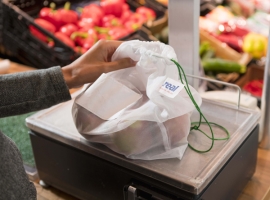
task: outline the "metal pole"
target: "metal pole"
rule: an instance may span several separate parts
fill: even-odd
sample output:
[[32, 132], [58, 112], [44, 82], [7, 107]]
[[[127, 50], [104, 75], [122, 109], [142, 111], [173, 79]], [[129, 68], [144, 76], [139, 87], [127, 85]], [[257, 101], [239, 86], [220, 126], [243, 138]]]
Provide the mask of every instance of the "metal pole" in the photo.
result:
[[[199, 27], [200, 5], [200, 0], [169, 0], [168, 8], [169, 12], [168, 11], [169, 16], [168, 20], [169, 30], [169, 45], [173, 47], [176, 53], [179, 62], [184, 69], [186, 73], [192, 75], [199, 76]], [[189, 78], [188, 80], [189, 84], [193, 86], [197, 90], [199, 86], [199, 82], [197, 79]]]
[[262, 115], [261, 116], [260, 127], [259, 132], [261, 133], [262, 137], [262, 139], [259, 146], [262, 148], [269, 149], [270, 149], [270, 105], [269, 107], [270, 101], [270, 90], [269, 92], [270, 86], [270, 69], [269, 71], [270, 65], [270, 33], [269, 31], [268, 42], [268, 49], [266, 62], [264, 70], [264, 82], [263, 93], [261, 101], [261, 111]]

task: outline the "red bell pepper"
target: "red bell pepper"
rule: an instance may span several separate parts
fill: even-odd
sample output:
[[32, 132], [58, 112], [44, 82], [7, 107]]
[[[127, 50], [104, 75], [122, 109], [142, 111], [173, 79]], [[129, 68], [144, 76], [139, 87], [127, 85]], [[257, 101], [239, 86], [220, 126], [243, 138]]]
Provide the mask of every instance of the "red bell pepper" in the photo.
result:
[[82, 54], [81, 55], [85, 53], [87, 50], [82, 47], [78, 46], [77, 45], [74, 49], [76, 53], [77, 52], [78, 54]]
[[82, 19], [77, 22], [77, 26], [80, 28], [93, 28], [96, 24], [96, 23], [93, 18], [80, 18]]
[[75, 32], [71, 35], [71, 39], [78, 45], [86, 49], [87, 50], [91, 48], [95, 43], [95, 39], [90, 35], [86, 32], [81, 32], [77, 31], [79, 32]]
[[122, 14], [120, 18], [122, 22], [123, 23], [124, 23], [130, 19], [133, 14], [130, 10], [123, 10]]
[[126, 2], [123, 0], [102, 0], [100, 3], [100, 5], [103, 10], [105, 14], [105, 15], [112, 14], [116, 16], [117, 17], [121, 17], [123, 5]]
[[263, 80], [255, 80], [251, 81], [244, 85], [243, 90], [247, 91], [248, 92], [252, 95], [257, 97], [261, 97], [262, 95], [263, 84]]
[[143, 23], [139, 23], [133, 20], [128, 20], [130, 21], [125, 22], [124, 26], [129, 33], [132, 33], [136, 31], [141, 28], [142, 24]]
[[128, 35], [129, 33], [127, 30], [127, 29], [120, 27], [114, 27], [110, 29], [109, 32], [108, 32], [112, 40], [118, 40]]
[[55, 35], [56, 39], [57, 38], [67, 45], [73, 48], [75, 47], [75, 45], [73, 41], [74, 40], [72, 40], [66, 35], [61, 32], [56, 32]]
[[123, 3], [122, 6], [122, 11], [130, 10], [130, 8], [128, 4], [127, 3]]
[[245, 29], [245, 28], [240, 26], [236, 24], [235, 23], [231, 24], [227, 22], [223, 23], [219, 25], [219, 29], [220, 33], [225, 34], [232, 34], [239, 37], [243, 37], [249, 33], [249, 30]]
[[59, 31], [68, 36], [69, 38], [70, 36], [73, 32], [74, 32], [78, 30], [78, 27], [76, 25], [72, 24], [68, 23], [70, 24], [67, 24], [61, 27]]
[[150, 8], [143, 6], [141, 6], [136, 9], [136, 13], [138, 13], [144, 16], [145, 16], [145, 17], [147, 21], [150, 20], [154, 20], [156, 18], [156, 14], [154, 10]]
[[93, 28], [89, 28], [85, 27], [86, 28], [82, 28], [77, 32], [84, 32], [88, 33], [88, 37], [90, 37], [94, 38], [95, 42], [98, 40], [98, 35], [97, 31]]
[[148, 21], [146, 15], [143, 15], [139, 13], [133, 13], [130, 17], [128, 21], [133, 21], [134, 23], [141, 24], [141, 25], [146, 22]]
[[[54, 33], [56, 31], [56, 27], [51, 23], [43, 19], [39, 18], [38, 18], [34, 20], [35, 23], [46, 30], [52, 33]], [[42, 41], [47, 42], [49, 41], [49, 37], [40, 32], [35, 26], [31, 25], [29, 27], [30, 32], [36, 37]]]
[[70, 37], [70, 35], [74, 32], [78, 30], [78, 26], [77, 26], [73, 24], [67, 24], [63, 26], [62, 26], [59, 31], [62, 33], [63, 33], [67, 36]]
[[78, 20], [79, 16], [78, 16], [77, 12], [76, 12], [72, 10], [70, 10], [70, 2], [66, 2], [64, 8], [58, 10], [59, 15], [61, 16], [61, 20], [63, 24], [66, 24], [71, 23], [76, 24]]
[[215, 37], [222, 42], [226, 43], [229, 46], [235, 50], [241, 53], [242, 51], [243, 53], [242, 45], [243, 47], [243, 42], [242, 38], [239, 37], [235, 35], [231, 34], [221, 34], [217, 35], [213, 34], [214, 38]]
[[47, 44], [49, 47], [54, 47], [54, 42], [50, 37]]
[[91, 4], [87, 6], [86, 6], [82, 9], [81, 18], [82, 19], [86, 18], [87, 19], [92, 19], [87, 21], [93, 21], [94, 24], [98, 26], [99, 26], [104, 15], [104, 13], [100, 6], [99, 6], [95, 4]]
[[102, 33], [98, 34], [98, 40], [102, 40], [100, 39], [107, 40], [111, 40], [111, 37], [107, 34], [109, 33]]
[[102, 26], [105, 27], [113, 27], [122, 25], [122, 21], [118, 18], [113, 15], [105, 15], [102, 19]]
[[50, 4], [50, 8], [46, 7], [42, 8], [39, 13], [39, 18], [43, 19], [50, 22], [51, 23], [55, 26], [57, 30], [62, 26], [61, 16], [59, 14], [57, 10], [55, 10], [55, 5], [56, 4], [52, 3]]

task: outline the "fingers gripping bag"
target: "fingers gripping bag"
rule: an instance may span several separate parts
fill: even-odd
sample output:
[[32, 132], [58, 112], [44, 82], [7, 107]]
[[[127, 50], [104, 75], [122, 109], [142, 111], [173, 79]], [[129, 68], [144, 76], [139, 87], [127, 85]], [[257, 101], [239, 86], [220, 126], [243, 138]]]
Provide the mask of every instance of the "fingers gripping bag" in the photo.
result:
[[[195, 109], [194, 105], [179, 79], [179, 71], [175, 64], [170, 59], [177, 61], [176, 55], [172, 47], [159, 42], [149, 42], [133, 40], [122, 43], [117, 49], [112, 57], [112, 61], [124, 58], [129, 57], [136, 62], [136, 66], [129, 68], [103, 74], [91, 85], [76, 98], [73, 105], [72, 112], [73, 118], [78, 131], [82, 136], [91, 142], [95, 142], [104, 144], [112, 150], [131, 159], [139, 159], [148, 160], [172, 158], [177, 158], [181, 159], [188, 145], [187, 137], [190, 131], [191, 122], [190, 121], [191, 114]], [[193, 87], [189, 86], [192, 95], [198, 106], [200, 106], [202, 101], [198, 92]]]

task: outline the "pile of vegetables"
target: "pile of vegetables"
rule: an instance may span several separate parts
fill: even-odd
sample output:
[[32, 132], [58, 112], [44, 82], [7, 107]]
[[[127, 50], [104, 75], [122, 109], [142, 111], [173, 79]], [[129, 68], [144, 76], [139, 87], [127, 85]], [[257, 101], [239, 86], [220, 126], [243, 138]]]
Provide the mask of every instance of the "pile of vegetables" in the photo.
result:
[[201, 60], [202, 65], [206, 73], [208, 72], [219, 73], [229, 73], [234, 72], [239, 73], [241, 74], [246, 72], [246, 66], [244, 65], [240, 65], [239, 63], [229, 60], [222, 59], [217, 57], [215, 57], [215, 53], [208, 42], [202, 42], [200, 46], [199, 52]]
[[[50, 4], [50, 7], [45, 7], [40, 10], [38, 18], [33, 21], [46, 30], [50, 32], [57, 38], [77, 52], [82, 54], [90, 48], [100, 39], [118, 40], [136, 31], [145, 23], [150, 20], [154, 20], [156, 18], [156, 14], [153, 9], [143, 6], [137, 8], [135, 12], [131, 12], [129, 5], [123, 0], [102, 0], [99, 5], [93, 3], [85, 6], [82, 8], [78, 8], [76, 10], [70, 10], [70, 5], [69, 1], [65, 4], [64, 8], [56, 9], [54, 3]], [[47, 43], [51, 47], [55, 45], [53, 39], [48, 37], [39, 31], [35, 26], [31, 25], [29, 29], [32, 34], [43, 42]]]
[[[267, 44], [267, 36], [262, 34], [259, 29], [259, 25], [260, 21], [267, 21], [270, 16], [262, 14], [256, 14], [254, 17], [246, 18], [242, 16], [237, 16], [232, 13], [229, 8], [222, 6], [218, 6], [210, 12], [205, 16], [200, 18], [200, 28], [206, 31], [213, 37], [226, 44], [237, 52], [242, 53], [244, 52], [249, 54], [255, 59], [259, 59], [266, 56]], [[251, 21], [251, 19], [256, 18], [255, 22]], [[260, 26], [265, 27], [265, 24]]]

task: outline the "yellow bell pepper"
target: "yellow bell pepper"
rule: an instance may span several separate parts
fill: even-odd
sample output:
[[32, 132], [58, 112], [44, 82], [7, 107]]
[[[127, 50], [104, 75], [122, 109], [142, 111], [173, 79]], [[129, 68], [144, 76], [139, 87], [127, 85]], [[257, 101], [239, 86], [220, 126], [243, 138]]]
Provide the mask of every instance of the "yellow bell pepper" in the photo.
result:
[[260, 59], [262, 57], [266, 56], [267, 51], [268, 41], [266, 37], [260, 34], [254, 33], [250, 33], [246, 35], [243, 40], [243, 51], [250, 54], [251, 55], [256, 59]]

